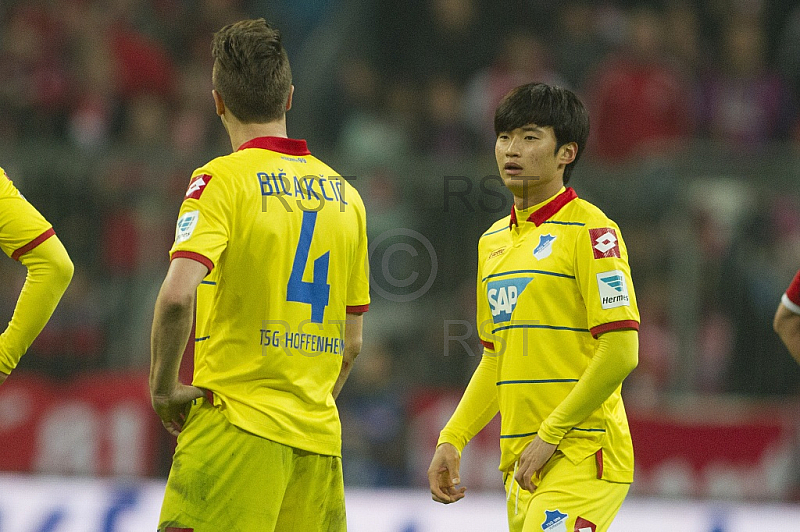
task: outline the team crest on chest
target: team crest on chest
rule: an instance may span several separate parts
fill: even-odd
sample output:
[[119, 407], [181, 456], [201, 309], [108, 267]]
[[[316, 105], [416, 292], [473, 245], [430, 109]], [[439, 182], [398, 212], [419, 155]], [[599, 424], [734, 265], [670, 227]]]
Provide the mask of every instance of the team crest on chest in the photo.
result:
[[542, 260], [550, 255], [552, 251], [552, 246], [557, 237], [550, 234], [539, 235], [541, 236], [538, 245], [534, 248], [533, 253], [534, 257], [538, 260]]

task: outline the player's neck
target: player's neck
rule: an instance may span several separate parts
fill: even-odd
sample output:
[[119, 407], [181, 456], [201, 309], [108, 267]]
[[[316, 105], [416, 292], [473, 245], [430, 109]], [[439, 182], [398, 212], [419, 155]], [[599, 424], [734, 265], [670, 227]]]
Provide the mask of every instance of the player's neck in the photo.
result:
[[282, 119], [266, 123], [254, 123], [244, 124], [235, 120], [229, 120], [225, 122], [226, 129], [230, 138], [232, 148], [235, 152], [241, 146], [252, 139], [262, 137], [279, 137], [288, 138], [285, 117], [280, 118]]
[[514, 203], [517, 210], [520, 211], [528, 209], [549, 199], [556, 195], [564, 185], [562, 180], [554, 180], [541, 186], [534, 186], [526, 187], [522, 196], [514, 195]]

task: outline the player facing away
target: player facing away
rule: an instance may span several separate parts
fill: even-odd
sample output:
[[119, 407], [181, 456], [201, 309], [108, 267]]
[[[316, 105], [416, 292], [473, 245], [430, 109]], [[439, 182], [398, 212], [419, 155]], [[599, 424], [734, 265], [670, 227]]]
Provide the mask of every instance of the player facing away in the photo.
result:
[[[293, 89], [289, 62], [278, 31], [262, 19], [241, 21], [224, 27], [213, 36], [213, 99], [234, 151], [194, 171], [179, 214], [170, 265], [156, 303], [153, 326], [150, 386], [153, 406], [168, 431], [179, 436], [159, 521], [159, 531], [217, 532], [222, 531], [345, 531], [346, 526], [341, 456], [341, 428], [335, 400], [361, 347], [362, 315], [369, 306], [365, 209], [358, 192], [308, 151], [306, 141], [287, 138], [285, 114], [291, 105]], [[191, 329], [196, 298], [194, 375], [191, 387], [178, 382], [178, 366]]]
[[459, 455], [468, 441], [500, 411], [501, 417], [501, 468], [506, 492], [509, 530], [531, 532], [605, 532], [622, 504], [633, 478], [633, 448], [620, 392], [622, 381], [637, 366], [639, 317], [624, 243], [617, 225], [595, 206], [577, 197], [576, 191], [565, 186], [585, 144], [589, 131], [588, 113], [572, 91], [535, 83], [515, 88], [502, 99], [495, 113], [496, 146], [495, 153], [500, 175], [515, 199], [511, 214], [492, 225], [478, 240], [477, 322], [484, 353], [452, 417], [442, 431], [428, 473], [433, 500], [447, 504], [464, 498], [465, 487], [459, 487]]
[[800, 271], [798, 271], [786, 291], [782, 296], [774, 317], [773, 326], [775, 331], [779, 336], [797, 362], [800, 363]]
[[3, 383], [46, 324], [72, 279], [74, 268], [66, 250], [47, 221], [19, 192], [2, 168], [0, 168], [0, 246], [7, 255], [23, 264], [27, 269], [26, 279], [19, 295], [13, 315], [6, 329], [0, 336], [0, 384]]

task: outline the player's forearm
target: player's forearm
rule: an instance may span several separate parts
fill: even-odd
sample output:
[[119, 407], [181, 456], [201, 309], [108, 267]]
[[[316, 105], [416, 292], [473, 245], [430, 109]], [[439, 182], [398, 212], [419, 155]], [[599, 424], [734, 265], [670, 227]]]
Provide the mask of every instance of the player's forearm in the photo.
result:
[[189, 338], [191, 331], [193, 317], [194, 297], [189, 295], [181, 299], [165, 297], [162, 289], [156, 304], [151, 335], [151, 363], [149, 383], [151, 395], [168, 395], [178, 382], [178, 376], [182, 355]]
[[541, 425], [537, 435], [544, 441], [551, 444], [558, 444], [566, 432], [580, 423], [601, 406], [604, 401], [621, 385], [624, 379], [638, 364], [638, 332], [634, 330], [620, 330], [605, 333], [600, 336], [598, 348], [586, 371], [570, 393]]
[[332, 392], [333, 398], [337, 398], [349, 376], [356, 358], [360, 353], [363, 342], [363, 314], [347, 314], [345, 325], [345, 331], [344, 348], [341, 368]]
[[57, 237], [53, 236], [20, 257], [20, 261], [27, 269], [27, 275], [10, 322], [0, 337], [0, 372], [7, 374], [11, 372], [46, 324], [68, 286], [74, 271], [73, 265], [64, 247]]
[[800, 364], [800, 314], [796, 314], [781, 303], [776, 312], [773, 324], [773, 328], [796, 361]]
[[451, 443], [461, 452], [466, 444], [496, 415], [499, 410], [496, 388], [497, 374], [497, 355], [492, 351], [485, 350], [480, 363], [473, 375], [454, 413], [440, 434], [437, 445], [444, 443]]

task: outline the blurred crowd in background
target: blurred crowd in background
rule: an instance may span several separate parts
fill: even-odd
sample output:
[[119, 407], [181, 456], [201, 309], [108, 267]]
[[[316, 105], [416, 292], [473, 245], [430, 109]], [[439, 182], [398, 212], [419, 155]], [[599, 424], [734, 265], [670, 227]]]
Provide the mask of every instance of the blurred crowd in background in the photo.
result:
[[[406, 449], [409, 406], [417, 393], [464, 387], [480, 356], [474, 321], [476, 242], [481, 233], [512, 206], [494, 175], [492, 111], [509, 88], [537, 80], [572, 88], [588, 106], [593, 127], [589, 145], [569, 184], [617, 220], [628, 247], [642, 318], [640, 364], [623, 389], [630, 409], [683, 394], [731, 394], [753, 397], [800, 397], [800, 370], [771, 331], [771, 320], [781, 294], [800, 265], [800, 10], [794, 2], [755, 0], [670, 1], [416, 0], [402, 3], [361, 0], [11, 0], [0, 3], [0, 165], [54, 226], [76, 264], [75, 278], [52, 320], [18, 368], [66, 381], [91, 370], [146, 369], [149, 363], [149, 331], [154, 301], [166, 268], [179, 205], [193, 168], [232, 149], [211, 103], [210, 37], [214, 31], [239, 18], [265, 17], [281, 28], [292, 63], [297, 96], [287, 118], [290, 136], [308, 139], [310, 150], [352, 180], [366, 202], [372, 251], [373, 304], [365, 319], [365, 346], [341, 398], [347, 482], [353, 485], [403, 485], [409, 483]], [[10, 317], [25, 272], [21, 265], [0, 261], [0, 317]]]

